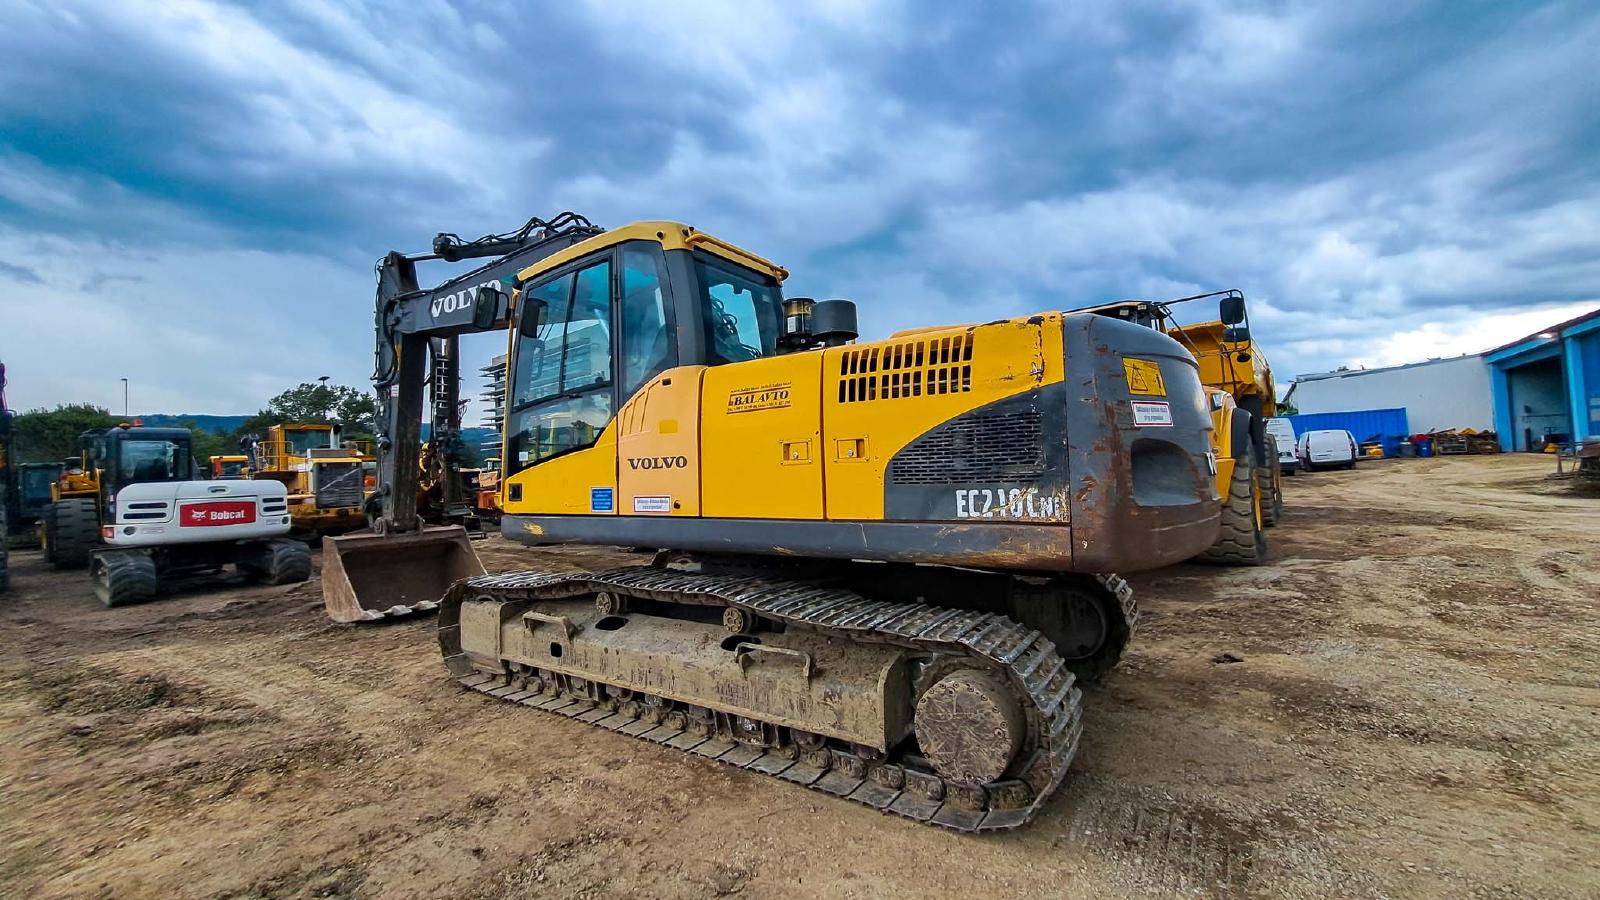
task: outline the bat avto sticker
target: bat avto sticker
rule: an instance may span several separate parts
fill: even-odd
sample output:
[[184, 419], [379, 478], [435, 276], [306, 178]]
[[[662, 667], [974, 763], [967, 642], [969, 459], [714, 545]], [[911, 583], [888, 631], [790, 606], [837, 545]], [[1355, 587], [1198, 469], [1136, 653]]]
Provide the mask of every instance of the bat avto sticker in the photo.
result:
[[727, 408], [729, 414], [781, 408], [786, 408], [791, 405], [790, 396], [791, 382], [786, 382], [753, 388], [730, 391]]

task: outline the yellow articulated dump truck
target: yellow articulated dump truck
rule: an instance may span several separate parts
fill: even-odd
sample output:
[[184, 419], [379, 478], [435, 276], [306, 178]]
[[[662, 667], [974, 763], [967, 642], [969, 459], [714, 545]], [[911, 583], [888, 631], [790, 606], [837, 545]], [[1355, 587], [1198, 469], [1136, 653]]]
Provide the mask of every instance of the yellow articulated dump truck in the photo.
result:
[[256, 443], [248, 477], [278, 481], [285, 485], [289, 496], [289, 509], [296, 536], [338, 534], [366, 527], [363, 455], [369, 452], [363, 442], [343, 441], [335, 424], [276, 424], [269, 428], [266, 439]]
[[[443, 664], [467, 689], [775, 777], [911, 819], [971, 832], [1025, 824], [1060, 784], [1079, 745], [1081, 680], [1101, 677], [1117, 664], [1138, 619], [1131, 588], [1116, 574], [1188, 560], [1215, 543], [1219, 519], [1209, 410], [1193, 354], [1165, 334], [1107, 317], [1049, 312], [858, 340], [854, 303], [783, 296], [785, 268], [680, 222], [640, 222], [608, 232], [571, 213], [470, 242], [441, 234], [429, 254], [391, 254], [379, 263], [377, 385], [386, 406], [378, 429], [380, 515], [372, 533], [325, 539], [324, 592], [334, 619], [361, 622], [436, 607]], [[530, 545], [580, 543], [660, 548], [651, 562], [596, 572], [536, 570], [484, 575], [461, 528], [423, 528], [415, 515], [424, 385], [448, 397], [458, 334], [509, 329], [508, 403], [498, 488], [504, 537]], [[496, 260], [432, 290], [417, 286], [417, 261], [491, 256]], [[1162, 382], [1160, 394], [1131, 390], [1133, 370]]]
[[[1084, 308], [1093, 313], [1153, 328], [1174, 338], [1190, 352], [1197, 363], [1214, 425], [1214, 448], [1217, 461], [1217, 490], [1223, 502], [1221, 525], [1216, 542], [1199, 556], [1200, 560], [1233, 565], [1258, 565], [1265, 561], [1267, 546], [1265, 529], [1276, 524], [1282, 511], [1281, 477], [1275, 440], [1265, 429], [1266, 420], [1277, 415], [1276, 392], [1269, 363], [1250, 336], [1244, 296], [1237, 290], [1227, 290], [1166, 301], [1132, 300]], [[1219, 297], [1219, 320], [1181, 326], [1172, 317], [1171, 306], [1182, 302]]]

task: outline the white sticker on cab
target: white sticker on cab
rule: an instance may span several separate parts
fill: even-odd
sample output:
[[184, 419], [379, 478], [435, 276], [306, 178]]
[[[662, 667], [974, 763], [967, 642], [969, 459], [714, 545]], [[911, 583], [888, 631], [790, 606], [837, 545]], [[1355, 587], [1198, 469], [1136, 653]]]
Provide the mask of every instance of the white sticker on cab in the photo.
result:
[[1134, 417], [1134, 424], [1141, 427], [1146, 426], [1171, 426], [1173, 422], [1169, 403], [1153, 401], [1131, 401]]
[[633, 500], [633, 510], [637, 513], [670, 513], [672, 502], [670, 496], [635, 496]]

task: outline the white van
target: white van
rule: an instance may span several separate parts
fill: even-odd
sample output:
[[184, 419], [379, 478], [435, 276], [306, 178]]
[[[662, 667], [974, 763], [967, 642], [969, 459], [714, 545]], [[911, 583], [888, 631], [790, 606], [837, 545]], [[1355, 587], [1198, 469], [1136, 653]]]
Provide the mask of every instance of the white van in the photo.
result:
[[1300, 435], [1296, 447], [1297, 460], [1302, 469], [1309, 471], [1319, 468], [1337, 466], [1348, 469], [1353, 468], [1358, 457], [1358, 448], [1352, 434], [1346, 430], [1339, 429], [1310, 430]]
[[1265, 432], [1275, 439], [1280, 470], [1285, 475], [1293, 474], [1297, 468], [1296, 441], [1293, 426], [1289, 419], [1280, 417], [1266, 419], [1264, 423]]

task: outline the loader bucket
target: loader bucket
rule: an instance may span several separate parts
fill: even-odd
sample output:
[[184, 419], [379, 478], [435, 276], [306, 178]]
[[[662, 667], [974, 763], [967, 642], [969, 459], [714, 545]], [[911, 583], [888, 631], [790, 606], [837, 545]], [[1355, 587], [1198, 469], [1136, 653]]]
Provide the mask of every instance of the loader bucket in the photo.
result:
[[383, 535], [366, 532], [323, 538], [322, 585], [326, 609], [333, 620], [342, 623], [365, 622], [435, 610], [448, 588], [457, 580], [486, 573], [471, 546], [465, 529], [459, 526], [425, 527], [419, 532]]

